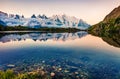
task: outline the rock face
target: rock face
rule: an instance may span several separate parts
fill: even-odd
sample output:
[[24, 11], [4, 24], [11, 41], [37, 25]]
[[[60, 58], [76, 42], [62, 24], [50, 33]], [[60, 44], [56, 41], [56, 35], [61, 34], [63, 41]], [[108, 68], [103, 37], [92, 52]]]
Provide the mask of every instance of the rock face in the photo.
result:
[[0, 20], [4, 22], [7, 26], [24, 26], [32, 28], [48, 27], [54, 27], [61, 28], [65, 28], [69, 27], [70, 28], [74, 28], [87, 29], [90, 25], [86, 23], [86, 22], [81, 19], [80, 20], [74, 17], [72, 17], [65, 15], [55, 15], [51, 17], [47, 17], [46, 15], [40, 15], [36, 16], [34, 13], [30, 18], [25, 18], [24, 15], [21, 16], [17, 14], [17, 15], [12, 14], [8, 14], [0, 11]]
[[109, 32], [119, 32], [120, 34], [120, 6], [116, 8], [105, 17], [104, 20], [97, 24], [92, 26], [93, 27], [91, 27], [88, 29], [92, 32], [104, 32], [102, 33]]
[[7, 25], [2, 21], [0, 19], [0, 25], [5, 26]]
[[[5, 16], [4, 17], [6, 16], [7, 18], [8, 14], [1, 11], [0, 12], [0, 16]], [[0, 17], [0, 18], [1, 18], [2, 17]]]
[[36, 18], [35, 14], [34, 14], [30, 17], [32, 18]]
[[20, 16], [19, 15], [15, 15], [15, 18], [13, 19], [20, 19]]

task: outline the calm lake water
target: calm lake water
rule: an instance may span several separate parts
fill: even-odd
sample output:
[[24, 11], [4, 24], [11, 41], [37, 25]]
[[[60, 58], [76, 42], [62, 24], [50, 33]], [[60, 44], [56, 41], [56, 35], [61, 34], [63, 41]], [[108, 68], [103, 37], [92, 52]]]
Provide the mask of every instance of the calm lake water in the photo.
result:
[[94, 36], [91, 35], [86, 32], [80, 31], [82, 32], [70, 33], [42, 33], [38, 32], [26, 33], [11, 33], [1, 34], [0, 37], [0, 70], [12, 69], [16, 71], [17, 72], [26, 72], [35, 70], [40, 68], [48, 72], [49, 73], [53, 72], [58, 76], [60, 76], [60, 79], [67, 77], [66, 79], [70, 78], [73, 79], [120, 79], [120, 48], [112, 46], [102, 40], [101, 38]]

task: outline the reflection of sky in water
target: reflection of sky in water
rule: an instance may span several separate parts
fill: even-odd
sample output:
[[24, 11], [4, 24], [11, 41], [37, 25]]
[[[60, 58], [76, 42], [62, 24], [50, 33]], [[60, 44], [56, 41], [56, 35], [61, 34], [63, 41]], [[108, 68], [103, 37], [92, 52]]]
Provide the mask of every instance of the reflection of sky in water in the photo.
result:
[[[20, 66], [21, 68], [23, 64], [25, 68], [25, 64], [29, 66], [32, 65], [40, 63], [42, 63], [42, 61], [45, 61], [45, 64], [52, 66], [59, 66], [63, 68], [63, 69], [67, 69], [71, 72], [78, 71], [76, 72], [80, 72], [80, 70], [85, 72], [93, 76], [95, 78], [100, 79], [101, 75], [103, 79], [108, 79], [106, 78], [113, 79], [118, 79], [118, 76], [120, 72], [120, 48], [117, 48], [109, 45], [100, 38], [89, 35], [86, 35], [86, 33], [82, 32], [78, 34], [59, 33], [53, 34], [49, 33], [46, 37], [46, 34], [42, 34], [41, 36], [38, 34], [34, 34], [34, 33], [30, 35], [27, 34], [23, 35], [8, 35], [1, 38], [0, 40], [4, 38], [4, 39], [7, 38], [12, 41], [6, 42], [4, 43], [0, 42], [0, 65], [1, 63], [0, 69], [5, 68], [7, 67], [5, 66], [9, 64], [22, 65]], [[17, 37], [22, 40], [18, 41]], [[22, 41], [23, 36], [26, 40], [23, 40]], [[47, 37], [47, 40], [43, 41], [43, 39], [46, 39]], [[36, 39], [36, 41], [35, 41], [31, 39]], [[42, 41], [40, 40], [41, 38], [42, 40]], [[14, 40], [13, 38], [14, 36]]]
[[18, 34], [14, 34], [6, 35], [0, 38], [0, 50], [12, 48], [12, 49], [15, 48], [19, 47], [20, 48], [32, 46], [43, 46], [46, 47], [44, 46], [60, 47], [58, 46], [63, 47], [82, 48], [86, 48], [95, 49], [104, 50], [119, 52], [120, 48], [118, 48], [111, 46], [102, 40], [101, 38], [89, 35], [88, 36], [86, 32], [78, 32], [76, 33], [32, 33], [20, 35]]

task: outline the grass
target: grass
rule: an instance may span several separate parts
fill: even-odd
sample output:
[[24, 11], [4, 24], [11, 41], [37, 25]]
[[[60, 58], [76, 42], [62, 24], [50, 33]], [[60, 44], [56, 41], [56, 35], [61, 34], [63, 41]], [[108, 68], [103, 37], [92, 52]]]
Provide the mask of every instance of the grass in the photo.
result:
[[0, 79], [51, 79], [51, 77], [47, 75], [46, 74], [45, 72], [41, 70], [37, 71], [30, 72], [22, 73], [16, 73], [12, 71], [14, 70], [7, 70], [5, 71], [0, 71]]

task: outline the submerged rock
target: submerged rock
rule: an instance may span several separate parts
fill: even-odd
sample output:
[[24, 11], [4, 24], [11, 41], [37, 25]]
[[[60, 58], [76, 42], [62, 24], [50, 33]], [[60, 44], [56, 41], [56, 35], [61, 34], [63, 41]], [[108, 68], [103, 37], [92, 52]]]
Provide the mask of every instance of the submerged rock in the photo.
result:
[[63, 69], [61, 68], [57, 69], [60, 71]]
[[8, 64], [7, 67], [8, 67], [12, 68], [16, 66], [13, 64]]
[[56, 76], [55, 75], [54, 71], [53, 73], [52, 71], [50, 75], [52, 76], [50, 77], [52, 77]]

